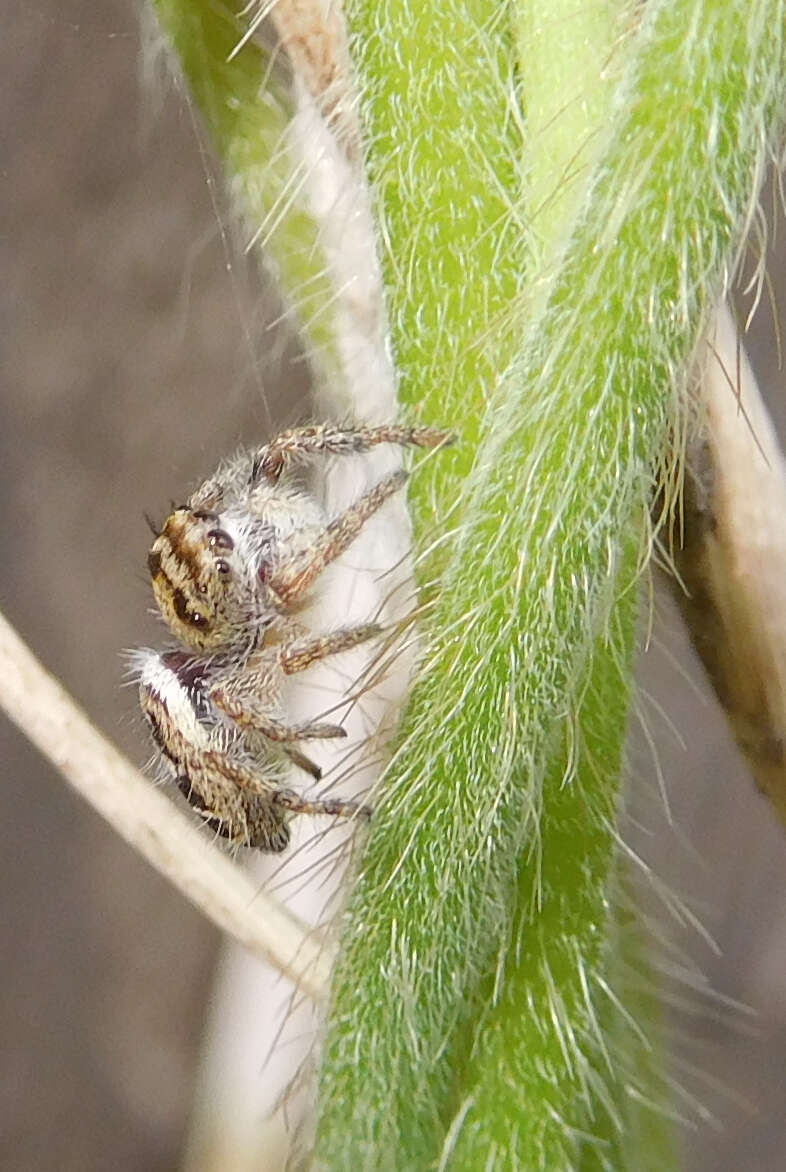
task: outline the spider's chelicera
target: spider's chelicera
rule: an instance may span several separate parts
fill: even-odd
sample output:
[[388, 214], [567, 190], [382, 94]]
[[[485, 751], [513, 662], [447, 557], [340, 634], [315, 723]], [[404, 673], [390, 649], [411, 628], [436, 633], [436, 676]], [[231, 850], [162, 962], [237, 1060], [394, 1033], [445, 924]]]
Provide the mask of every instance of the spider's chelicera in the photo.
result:
[[149, 550], [148, 567], [158, 608], [179, 645], [164, 652], [138, 652], [140, 701], [156, 744], [183, 794], [213, 830], [239, 844], [280, 852], [289, 842], [288, 821], [293, 814], [323, 814], [348, 818], [369, 815], [369, 809], [356, 801], [325, 798], [306, 800], [282, 783], [287, 759], [318, 780], [321, 771], [299, 747], [299, 742], [344, 736], [341, 726], [322, 722], [289, 723], [281, 709], [284, 677], [380, 635], [377, 624], [350, 626], [314, 635], [294, 618], [325, 568], [346, 550], [369, 519], [406, 481], [406, 472], [394, 471], [358, 498], [346, 511], [328, 522], [317, 500], [296, 483], [292, 471], [302, 457], [353, 455], [385, 443], [433, 448], [449, 440], [442, 430], [396, 426], [345, 428], [323, 425], [286, 431], [257, 451], [243, 453], [223, 465], [169, 516]]

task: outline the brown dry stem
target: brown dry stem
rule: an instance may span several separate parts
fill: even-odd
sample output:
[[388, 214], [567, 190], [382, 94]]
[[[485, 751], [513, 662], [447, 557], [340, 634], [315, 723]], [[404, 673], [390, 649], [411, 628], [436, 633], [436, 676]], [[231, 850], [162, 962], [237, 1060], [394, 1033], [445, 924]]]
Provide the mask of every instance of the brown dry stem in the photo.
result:
[[209, 843], [171, 801], [169, 797], [144, 778], [95, 727], [58, 682], [43, 667], [7, 621], [0, 614], [0, 705], [28, 738], [92, 806], [171, 883], [220, 928], [287, 976], [314, 1000], [323, 1001], [328, 990], [333, 957], [330, 952], [298, 918], [260, 891], [239, 866]]
[[749, 762], [758, 785], [786, 824], [786, 463], [729, 310], [724, 305], [709, 332], [698, 395], [704, 424], [687, 452], [683, 499], [682, 542], [675, 541], [674, 559], [681, 582], [673, 580], [676, 596], [691, 636], [740, 747]]
[[275, 0], [270, 9], [271, 20], [296, 74], [302, 80], [336, 137], [342, 144], [349, 160], [357, 162], [360, 151], [360, 130], [355, 108], [346, 24], [341, 3], [336, 0]]

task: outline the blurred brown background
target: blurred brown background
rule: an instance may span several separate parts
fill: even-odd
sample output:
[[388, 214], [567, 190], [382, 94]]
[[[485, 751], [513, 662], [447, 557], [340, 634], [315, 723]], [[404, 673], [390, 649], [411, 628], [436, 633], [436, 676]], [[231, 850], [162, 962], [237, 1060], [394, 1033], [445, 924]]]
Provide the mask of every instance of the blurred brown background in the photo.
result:
[[[293, 345], [265, 325], [276, 316], [276, 303], [250, 265], [227, 261], [189, 111], [173, 92], [161, 102], [140, 91], [137, 8], [126, 0], [42, 0], [5, 9], [0, 55], [0, 483], [3, 499], [0, 598], [11, 620], [105, 730], [141, 764], [148, 752], [132, 689], [124, 688], [121, 649], [156, 639], [143, 568], [149, 537], [142, 512], [160, 512], [234, 445], [267, 435], [273, 422], [291, 419], [307, 385]], [[0, 880], [0, 1168], [13, 1172], [171, 1172], [178, 1164], [217, 941], [211, 929], [76, 798], [17, 732], [1, 717], [2, 754]], [[656, 645], [642, 660], [641, 708], [658, 750], [672, 815], [669, 824], [646, 739], [634, 728], [631, 754], [636, 790], [633, 842], [661, 878], [686, 901], [716, 944], [664, 911], [688, 1006], [674, 1009], [675, 1079], [698, 1099], [682, 1105], [688, 1168], [772, 1172], [786, 1166], [786, 837], [757, 796], [665, 599], [659, 599]], [[783, 375], [776, 362], [772, 313], [763, 305], [750, 339], [753, 363], [783, 422]], [[716, 996], [689, 996], [685, 981], [701, 985], [700, 971]], [[781, 261], [772, 256], [769, 272], [786, 300]]]

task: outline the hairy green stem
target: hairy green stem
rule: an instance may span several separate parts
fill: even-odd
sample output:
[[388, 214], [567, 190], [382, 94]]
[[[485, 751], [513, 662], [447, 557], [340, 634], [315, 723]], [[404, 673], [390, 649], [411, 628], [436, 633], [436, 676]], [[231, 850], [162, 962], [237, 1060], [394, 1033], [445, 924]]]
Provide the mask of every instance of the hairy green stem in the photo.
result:
[[222, 0], [152, 0], [160, 27], [172, 49], [225, 171], [230, 192], [249, 241], [253, 240], [271, 267], [281, 295], [298, 315], [305, 345], [319, 375], [333, 381], [341, 379], [334, 318], [330, 310], [334, 293], [319, 235], [303, 191], [306, 172], [294, 157], [288, 139], [293, 109], [288, 67], [279, 50], [270, 49], [261, 33], [239, 46], [248, 28], [237, 7]]
[[526, 200], [537, 251], [536, 272], [529, 276], [532, 285], [546, 266], [551, 266], [567, 240], [572, 221], [586, 193], [594, 163], [610, 134], [609, 109], [619, 76], [626, 39], [625, 21], [632, 21], [629, 0], [598, 0], [589, 4], [581, 0], [522, 0], [514, 6], [514, 26], [519, 67], [521, 102], [526, 115]]
[[[470, 1031], [470, 1055], [461, 1078], [460, 1126], [442, 1156], [452, 1169], [545, 1167], [595, 1169], [644, 1168], [644, 1153], [639, 1149], [629, 1165], [622, 1154], [631, 1128], [631, 1086], [650, 1114], [662, 1093], [662, 1077], [643, 1077], [651, 1067], [652, 1025], [634, 1026], [617, 1007], [615, 940], [608, 919], [616, 887], [615, 848], [620, 766], [627, 729], [636, 589], [624, 590], [610, 621], [610, 633], [593, 652], [590, 680], [576, 702], [576, 711], [550, 760], [543, 788], [554, 795], [545, 804], [531, 866], [522, 865], [519, 880], [522, 905], [516, 909], [511, 937], [498, 957], [480, 995], [478, 1021]], [[527, 117], [527, 194], [539, 249], [531, 284], [548, 288], [547, 269], [564, 246], [593, 162], [609, 133], [609, 105], [626, 43], [620, 36], [628, 7], [613, 3], [579, 7], [574, 0], [553, 4], [529, 3], [519, 6], [520, 95]], [[648, 1166], [665, 1172], [672, 1165], [668, 1126], [649, 1125]], [[635, 555], [626, 576], [633, 583]]]
[[[362, 862], [347, 924], [324, 1060], [316, 1163], [323, 1168], [416, 1170], [436, 1165], [445, 1150], [461, 1151], [468, 1069], [457, 1062], [463, 1036], [476, 1016], [489, 967], [509, 940], [516, 896], [528, 913], [533, 989], [558, 962], [556, 947], [538, 979], [536, 968], [559, 938], [561, 917], [543, 918], [541, 852], [545, 828], [590, 822], [588, 834], [600, 833], [609, 813], [603, 793], [563, 787], [547, 768], [560, 726], [572, 718], [593, 647], [609, 623], [626, 535], [645, 501], [670, 428], [676, 424], [681, 375], [709, 310], [728, 280], [782, 114], [783, 5], [774, 1], [666, 0], [649, 5], [588, 200], [550, 285], [546, 307], [529, 329], [497, 309], [470, 319], [451, 282], [473, 297], [472, 267], [455, 266], [449, 235], [477, 210], [465, 207], [463, 176], [442, 160], [440, 125], [423, 128], [423, 114], [461, 112], [463, 141], [502, 151], [511, 115], [493, 121], [473, 90], [479, 46], [506, 44], [499, 29], [463, 39], [457, 6], [387, 4], [378, 29], [379, 5], [357, 1], [350, 9], [359, 31], [374, 175], [385, 203], [391, 312], [405, 395], [431, 420], [468, 416], [473, 437], [479, 394], [489, 397], [477, 458], [462, 487], [460, 458], [421, 488], [421, 508], [442, 509], [459, 496], [452, 555], [432, 612], [429, 672], [417, 689]], [[549, 1146], [587, 1120], [587, 1098], [572, 1072], [590, 1069], [587, 1020], [573, 1028], [574, 996], [549, 1029], [532, 1020], [530, 1068], [539, 1072], [539, 1093], [523, 1099], [520, 1135], [533, 1137], [518, 1167], [559, 1167], [572, 1141]], [[511, 338], [511, 323], [521, 330], [519, 356], [496, 394], [491, 381], [478, 386], [477, 340]], [[593, 923], [609, 875], [607, 865], [577, 892], [572, 914]], [[446, 169], [455, 187], [440, 230], [430, 201], [446, 189]], [[433, 38], [461, 63], [442, 80]], [[518, 218], [487, 218], [479, 242]], [[406, 111], [388, 92], [391, 70], [407, 95]], [[512, 189], [509, 161], [494, 193]], [[485, 1044], [481, 1021], [474, 1045], [478, 1054]]]
[[583, 1142], [597, 1157], [608, 1144], [608, 1132], [617, 1133], [622, 1109], [613, 1092], [615, 1054], [606, 1035], [607, 1000], [601, 987], [608, 948], [608, 901], [614, 878], [618, 780], [628, 719], [630, 676], [635, 633], [635, 556], [628, 556], [628, 588], [616, 607], [607, 635], [600, 639], [593, 655], [590, 676], [564, 726], [544, 780], [545, 795], [536, 846], [523, 861], [512, 931], [481, 989], [471, 1051], [459, 1076], [463, 1098], [456, 1113], [462, 1124], [450, 1141], [448, 1166], [452, 1169], [576, 1169]]
[[419, 510], [436, 485], [443, 505], [452, 498], [470, 468], [485, 407], [514, 354], [511, 306], [523, 289], [527, 241], [519, 212], [522, 167], [520, 119], [511, 97], [514, 87], [514, 52], [506, 9], [486, 0], [379, 4], [350, 0], [345, 6], [353, 36], [354, 62], [360, 78], [362, 105], [372, 146], [368, 162], [380, 222], [391, 329], [403, 397], [413, 412], [460, 428], [460, 444], [431, 464], [428, 475], [420, 476], [412, 499]]

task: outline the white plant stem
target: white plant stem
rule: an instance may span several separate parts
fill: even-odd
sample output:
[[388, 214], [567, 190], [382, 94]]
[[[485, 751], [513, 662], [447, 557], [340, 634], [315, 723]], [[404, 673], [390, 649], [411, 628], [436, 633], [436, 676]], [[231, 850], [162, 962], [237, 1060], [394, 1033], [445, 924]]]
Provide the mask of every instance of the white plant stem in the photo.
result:
[[[388, 347], [383, 291], [370, 197], [363, 170], [343, 17], [340, 4], [318, 0], [280, 0], [265, 8], [293, 66], [294, 113], [287, 148], [300, 179], [299, 192], [315, 225], [333, 296], [331, 311], [340, 370], [331, 377], [332, 363], [312, 353], [312, 369], [328, 377], [314, 391], [319, 419], [382, 424], [398, 416], [395, 375]], [[308, 1127], [311, 1071], [321, 1014], [275, 971], [228, 942], [221, 959], [206, 1036], [184, 1172], [273, 1171], [285, 1166], [297, 1130]], [[356, 683], [371, 667], [369, 652], [362, 648], [341, 657], [341, 664], [317, 666], [291, 686], [287, 708], [304, 720], [333, 708], [348, 736], [338, 748], [328, 743], [316, 751], [326, 779], [343, 795], [373, 792], [380, 773], [384, 747], [408, 690], [414, 654], [400, 648], [356, 704], [346, 702]], [[346, 555], [323, 576], [305, 621], [315, 630], [374, 619], [392, 623], [404, 617], [414, 599], [410, 516], [402, 493], [369, 521]], [[342, 904], [352, 827], [333, 827], [324, 837], [299, 819], [293, 849], [285, 860], [260, 858], [251, 865], [260, 883], [270, 883], [302, 920], [325, 930]], [[325, 470], [324, 503], [329, 516], [338, 514], [381, 477], [401, 465], [400, 451], [379, 448], [368, 457], [333, 461]], [[296, 301], [297, 289], [284, 293]]]

